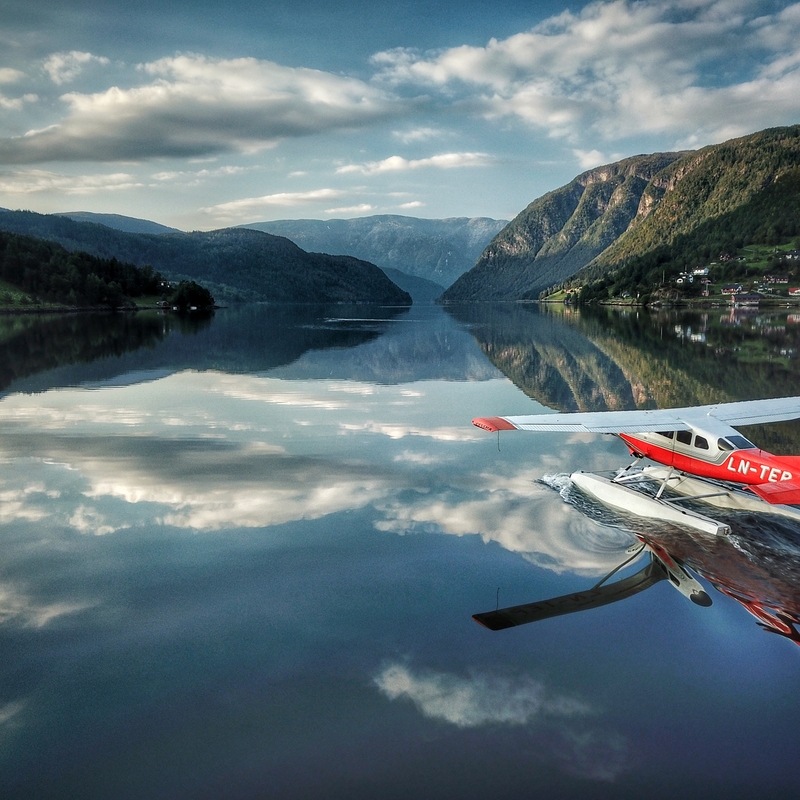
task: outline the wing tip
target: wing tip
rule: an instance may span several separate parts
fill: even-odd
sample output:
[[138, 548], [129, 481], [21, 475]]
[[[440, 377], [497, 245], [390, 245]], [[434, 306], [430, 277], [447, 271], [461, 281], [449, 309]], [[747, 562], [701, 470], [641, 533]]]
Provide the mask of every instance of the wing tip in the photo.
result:
[[472, 619], [483, 627], [493, 631], [503, 630], [514, 626], [517, 624], [511, 620], [499, 611], [487, 612], [472, 615]]
[[476, 418], [472, 420], [472, 424], [477, 427], [490, 432], [494, 432], [504, 430], [516, 430], [516, 427], [506, 419], [501, 417], [489, 417], [485, 418]]

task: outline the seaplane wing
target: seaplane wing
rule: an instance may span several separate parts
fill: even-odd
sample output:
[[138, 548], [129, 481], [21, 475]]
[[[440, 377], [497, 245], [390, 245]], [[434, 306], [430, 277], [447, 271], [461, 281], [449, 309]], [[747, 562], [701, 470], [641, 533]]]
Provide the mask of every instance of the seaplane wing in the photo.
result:
[[729, 426], [763, 424], [800, 418], [800, 397], [788, 397], [669, 409], [562, 413], [516, 416], [475, 418], [473, 425], [488, 431], [513, 430], [605, 433], [613, 434], [688, 429], [706, 424], [713, 420], [717, 423]]

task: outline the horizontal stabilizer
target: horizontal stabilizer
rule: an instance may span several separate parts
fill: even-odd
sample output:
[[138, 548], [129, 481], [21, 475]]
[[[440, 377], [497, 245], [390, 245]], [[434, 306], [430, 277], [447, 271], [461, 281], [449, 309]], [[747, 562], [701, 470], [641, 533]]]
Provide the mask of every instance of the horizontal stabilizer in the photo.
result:
[[778, 483], [766, 483], [758, 485], [753, 485], [746, 487], [764, 500], [771, 504], [785, 504], [789, 505], [800, 504], [800, 484], [792, 482], [782, 482]]
[[587, 590], [547, 600], [525, 604], [473, 615], [473, 619], [485, 627], [494, 631], [566, 614], [598, 607], [624, 599], [646, 589], [667, 577], [666, 571], [657, 561], [651, 561], [644, 569], [624, 579]]

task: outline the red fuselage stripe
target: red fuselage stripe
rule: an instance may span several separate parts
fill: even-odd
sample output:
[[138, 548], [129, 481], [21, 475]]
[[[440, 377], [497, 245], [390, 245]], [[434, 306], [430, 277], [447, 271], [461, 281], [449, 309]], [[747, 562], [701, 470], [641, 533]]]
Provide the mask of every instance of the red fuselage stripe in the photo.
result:
[[620, 434], [621, 438], [627, 443], [632, 450], [643, 455], [652, 460], [695, 475], [746, 484], [782, 483], [794, 481], [796, 473], [791, 465], [781, 461], [778, 457], [759, 449], [734, 450], [721, 463], [717, 464], [687, 455], [669, 448], [662, 447], [627, 434]]

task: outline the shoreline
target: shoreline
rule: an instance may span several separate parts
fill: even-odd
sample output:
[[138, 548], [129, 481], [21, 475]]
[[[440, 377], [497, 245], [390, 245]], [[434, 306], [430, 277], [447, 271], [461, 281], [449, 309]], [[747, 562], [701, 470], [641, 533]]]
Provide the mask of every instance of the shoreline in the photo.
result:
[[[113, 308], [106, 306], [73, 306], [69, 307], [61, 306], [4, 307], [0, 307], [0, 315], [54, 314], [107, 313], [134, 313], [140, 311], [151, 311], [168, 312], [181, 311], [176, 307], [163, 307], [155, 305], [143, 305], [139, 306], [124, 306]], [[212, 311], [223, 308], [224, 306], [215, 305], [211, 307], [200, 307], [184, 310], [190, 313]]]

